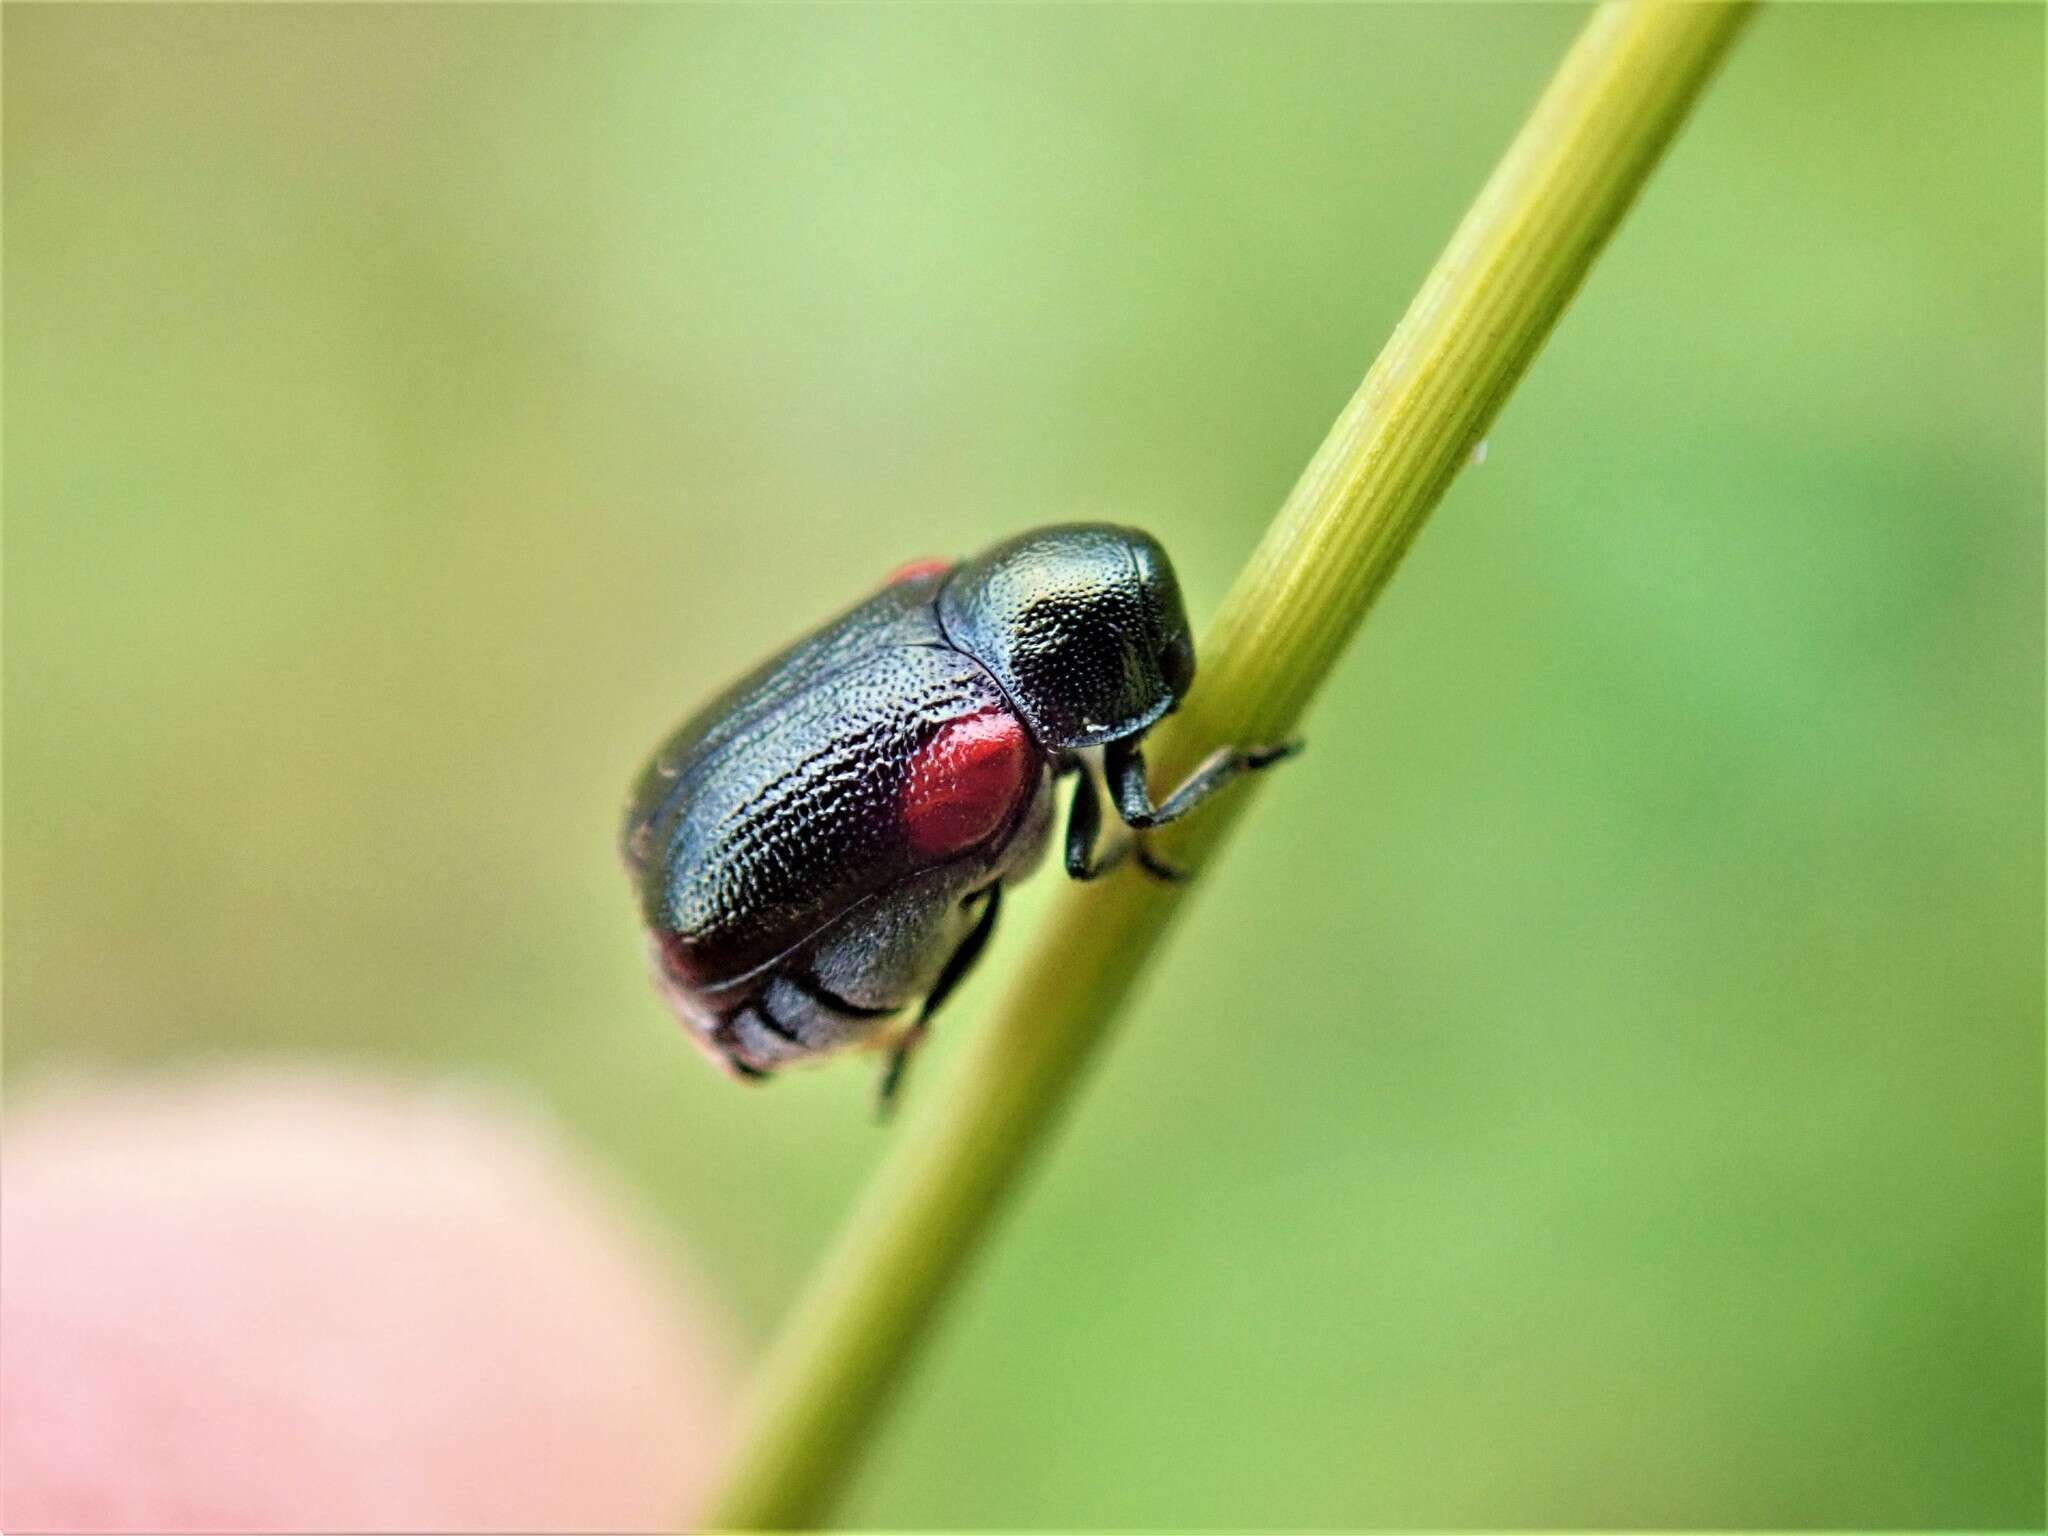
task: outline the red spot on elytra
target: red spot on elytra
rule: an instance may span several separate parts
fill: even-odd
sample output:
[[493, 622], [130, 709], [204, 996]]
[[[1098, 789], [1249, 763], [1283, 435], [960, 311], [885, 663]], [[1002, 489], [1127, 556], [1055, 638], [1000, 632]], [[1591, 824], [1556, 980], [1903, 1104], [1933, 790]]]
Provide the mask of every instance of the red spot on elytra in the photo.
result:
[[1034, 766], [1032, 745], [1019, 721], [1004, 710], [994, 708], [948, 722], [911, 756], [900, 799], [903, 828], [912, 851], [927, 857], [950, 856], [984, 841], [1005, 825], [1031, 781]]
[[909, 561], [895, 568], [886, 578], [884, 585], [889, 586], [933, 576], [944, 574], [952, 569], [953, 562], [942, 558], [926, 557]]

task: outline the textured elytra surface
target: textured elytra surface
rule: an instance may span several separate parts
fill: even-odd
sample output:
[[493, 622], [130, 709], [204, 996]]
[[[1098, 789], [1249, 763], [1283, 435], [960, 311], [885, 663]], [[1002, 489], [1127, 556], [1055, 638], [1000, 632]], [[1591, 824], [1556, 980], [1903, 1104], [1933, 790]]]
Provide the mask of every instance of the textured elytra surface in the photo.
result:
[[[894, 584], [783, 653], [704, 708], [657, 754], [636, 791], [625, 832], [626, 858], [639, 883], [644, 917], [659, 936], [675, 979], [698, 988], [722, 987], [768, 965], [852, 910], [1000, 832], [1042, 774], [1038, 752], [1015, 722], [1002, 692], [977, 661], [946, 645], [931, 607], [940, 576]], [[982, 721], [968, 740], [1006, 750], [938, 754], [952, 725]], [[985, 872], [970, 860], [960, 875], [970, 882]], [[967, 770], [957, 783], [943, 777], [949, 765]]]
[[728, 980], [762, 964], [859, 900], [891, 886], [927, 861], [899, 814], [901, 787], [922, 744], [953, 719], [1002, 708], [1001, 696], [976, 664], [954, 652], [895, 647], [832, 674], [827, 685], [783, 701], [774, 731], [736, 740], [703, 759], [673, 821], [658, 914], [703, 981]]
[[781, 700], [811, 688], [876, 647], [946, 644], [931, 607], [945, 573], [937, 570], [916, 578], [896, 581], [790, 645], [699, 708], [664, 743], [645, 768], [630, 799], [623, 836], [627, 864], [638, 874], [654, 854], [649, 828], [686, 789], [685, 767], [735, 739], [775, 730], [775, 710]]

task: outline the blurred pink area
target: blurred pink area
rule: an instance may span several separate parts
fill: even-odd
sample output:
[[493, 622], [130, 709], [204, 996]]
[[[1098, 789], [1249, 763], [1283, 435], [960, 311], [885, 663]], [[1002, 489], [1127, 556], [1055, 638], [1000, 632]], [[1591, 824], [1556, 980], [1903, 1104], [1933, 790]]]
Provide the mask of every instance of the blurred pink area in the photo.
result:
[[0, 1190], [0, 1519], [7, 1529], [639, 1529], [675, 1525], [703, 1488], [730, 1399], [725, 1335], [666, 1256], [538, 1112], [477, 1089], [420, 1087], [312, 1067], [251, 1069], [33, 1093], [7, 1116]]

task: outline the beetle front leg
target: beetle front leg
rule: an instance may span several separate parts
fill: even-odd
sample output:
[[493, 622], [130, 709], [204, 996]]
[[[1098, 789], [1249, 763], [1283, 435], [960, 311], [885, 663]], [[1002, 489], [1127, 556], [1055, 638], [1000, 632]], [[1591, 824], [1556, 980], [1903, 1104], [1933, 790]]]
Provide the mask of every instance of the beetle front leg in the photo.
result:
[[1086, 765], [1079, 765], [1066, 828], [1064, 859], [1066, 874], [1078, 881], [1091, 880], [1114, 866], [1122, 858], [1122, 849], [1100, 861], [1095, 856], [1101, 821], [1100, 799], [1094, 777]]
[[1142, 752], [1135, 740], [1108, 743], [1105, 750], [1105, 770], [1114, 793], [1117, 812], [1125, 824], [1135, 830], [1148, 830], [1175, 821], [1244, 772], [1261, 769], [1302, 750], [1299, 741], [1263, 748], [1222, 747], [1210, 754], [1182, 784], [1155, 806], [1151, 799]]

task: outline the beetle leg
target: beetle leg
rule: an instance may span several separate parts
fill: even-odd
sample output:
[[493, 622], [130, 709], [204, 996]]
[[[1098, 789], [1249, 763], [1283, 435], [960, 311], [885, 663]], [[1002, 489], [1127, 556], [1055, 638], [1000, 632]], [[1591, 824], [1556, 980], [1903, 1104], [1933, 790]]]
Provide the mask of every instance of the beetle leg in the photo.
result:
[[1101, 820], [1100, 800], [1094, 776], [1083, 766], [1078, 772], [1066, 828], [1064, 861], [1067, 874], [1075, 880], [1087, 881], [1104, 872], [1118, 860], [1114, 857], [1098, 862], [1095, 855]]
[[922, 1043], [928, 1031], [928, 1020], [921, 1016], [899, 1039], [892, 1049], [879, 1086], [876, 1113], [877, 1121], [886, 1122], [892, 1113], [910, 1057]]
[[1265, 767], [1301, 750], [1298, 741], [1265, 748], [1220, 747], [1201, 763], [1187, 780], [1155, 805], [1151, 799], [1142, 752], [1136, 741], [1109, 742], [1105, 749], [1105, 770], [1113, 788], [1118, 814], [1127, 826], [1141, 831], [1174, 822], [1240, 774]]
[[927, 1022], [938, 1010], [969, 971], [984, 949], [993, 931], [999, 911], [1002, 886], [996, 883], [988, 888], [986, 904], [975, 926], [952, 954], [923, 1002], [918, 1023]]
[[880, 1085], [878, 1101], [878, 1117], [886, 1118], [892, 1107], [909, 1060], [928, 1033], [930, 1020], [980, 957], [994, 929], [1000, 905], [1001, 885], [990, 885], [983, 910], [974, 927], [952, 953], [924, 1001], [916, 1022], [903, 1034], [893, 1048]]

